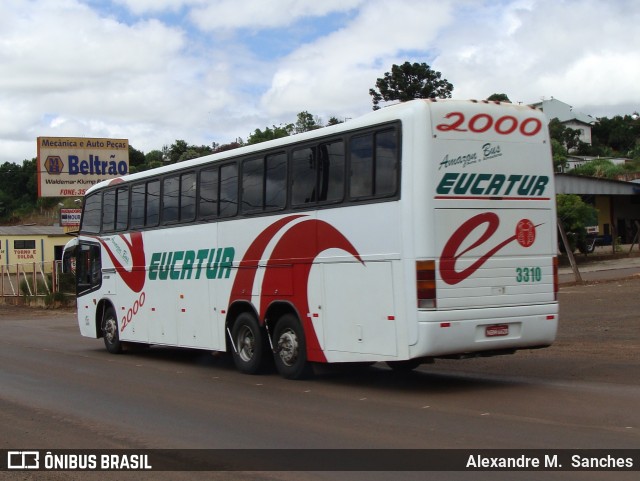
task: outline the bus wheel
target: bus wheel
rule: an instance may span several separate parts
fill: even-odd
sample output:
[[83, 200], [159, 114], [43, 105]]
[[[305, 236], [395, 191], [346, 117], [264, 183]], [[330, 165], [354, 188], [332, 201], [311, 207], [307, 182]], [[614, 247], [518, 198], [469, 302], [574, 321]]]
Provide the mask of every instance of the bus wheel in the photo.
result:
[[387, 361], [386, 363], [392, 370], [400, 372], [408, 372], [413, 370], [422, 364], [422, 360], [418, 359], [408, 359], [410, 360], [396, 361]]
[[117, 354], [122, 352], [122, 345], [119, 339], [119, 336], [117, 318], [114, 309], [110, 307], [105, 311], [105, 315], [102, 322], [102, 327], [104, 343], [107, 351], [113, 354]]
[[232, 332], [233, 343], [235, 348], [233, 354], [234, 363], [239, 371], [248, 374], [257, 374], [262, 367], [265, 352], [264, 347], [264, 338], [257, 320], [251, 313], [246, 312], [240, 314], [233, 325]]
[[296, 316], [289, 314], [284, 314], [276, 324], [273, 338], [275, 362], [278, 371], [284, 378], [291, 379], [303, 379], [309, 377], [312, 373], [312, 368], [307, 359], [304, 332]]

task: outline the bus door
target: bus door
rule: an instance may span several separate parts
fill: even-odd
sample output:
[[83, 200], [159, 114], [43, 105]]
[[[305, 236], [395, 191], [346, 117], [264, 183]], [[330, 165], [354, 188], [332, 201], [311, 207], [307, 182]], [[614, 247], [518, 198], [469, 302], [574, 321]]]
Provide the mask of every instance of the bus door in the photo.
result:
[[101, 287], [102, 283], [101, 249], [99, 244], [91, 242], [80, 241], [76, 250], [77, 296], [79, 297], [96, 290]]

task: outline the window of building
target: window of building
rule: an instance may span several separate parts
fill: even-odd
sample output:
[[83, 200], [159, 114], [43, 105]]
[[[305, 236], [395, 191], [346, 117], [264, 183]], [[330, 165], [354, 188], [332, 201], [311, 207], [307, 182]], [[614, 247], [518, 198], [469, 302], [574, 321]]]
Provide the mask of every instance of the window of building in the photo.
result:
[[28, 249], [32, 250], [36, 248], [36, 241], [34, 240], [14, 240], [14, 249]]

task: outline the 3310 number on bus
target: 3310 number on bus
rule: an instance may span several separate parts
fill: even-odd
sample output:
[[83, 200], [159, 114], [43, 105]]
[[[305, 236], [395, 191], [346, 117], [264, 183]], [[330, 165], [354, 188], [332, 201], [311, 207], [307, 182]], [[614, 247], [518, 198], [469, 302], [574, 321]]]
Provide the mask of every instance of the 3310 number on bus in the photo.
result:
[[516, 270], [516, 281], [519, 283], [532, 283], [541, 282], [542, 278], [542, 269], [539, 267], [517, 267]]

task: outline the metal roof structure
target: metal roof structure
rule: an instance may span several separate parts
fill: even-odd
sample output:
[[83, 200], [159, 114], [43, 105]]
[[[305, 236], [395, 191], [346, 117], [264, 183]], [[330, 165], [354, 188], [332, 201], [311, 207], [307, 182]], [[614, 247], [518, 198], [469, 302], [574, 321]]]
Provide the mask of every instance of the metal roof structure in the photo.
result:
[[18, 226], [0, 226], [0, 235], [9, 236], [30, 236], [35, 235], [58, 236], [65, 236], [66, 234], [61, 226], [52, 226], [30, 225], [22, 225]]
[[573, 175], [557, 173], [555, 177], [556, 194], [597, 195], [640, 195], [640, 185], [630, 182]]

